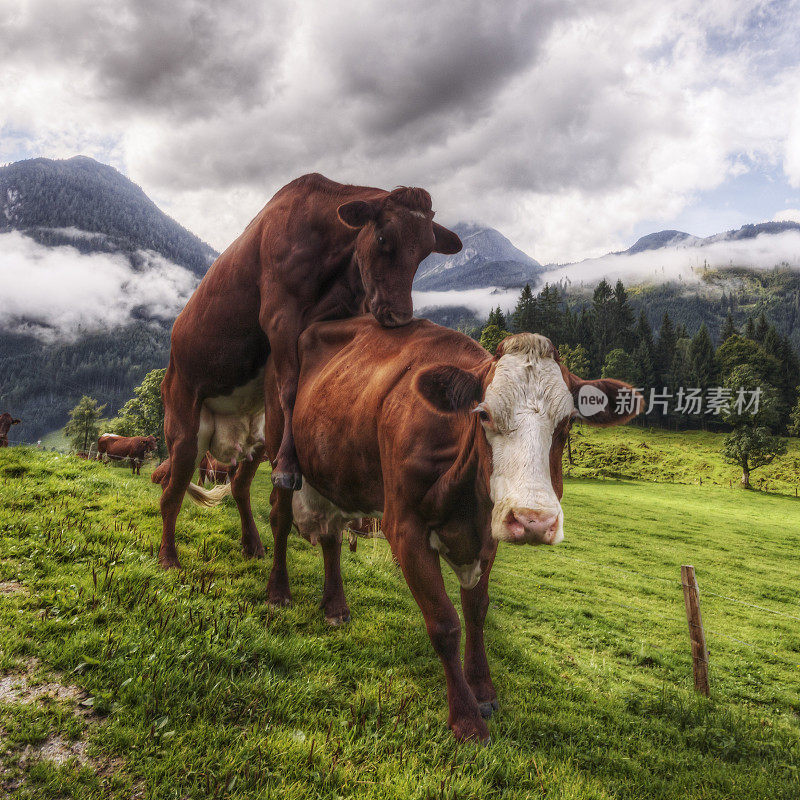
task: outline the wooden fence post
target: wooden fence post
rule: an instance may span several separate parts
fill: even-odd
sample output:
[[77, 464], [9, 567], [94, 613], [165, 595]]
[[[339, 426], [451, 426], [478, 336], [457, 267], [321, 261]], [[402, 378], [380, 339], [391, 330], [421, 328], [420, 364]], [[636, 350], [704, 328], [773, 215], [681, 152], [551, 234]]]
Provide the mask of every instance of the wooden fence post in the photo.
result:
[[708, 672], [708, 657], [699, 601], [699, 591], [693, 565], [682, 565], [681, 570], [681, 576], [692, 651], [694, 682], [695, 690], [702, 693], [706, 696], [710, 695]]

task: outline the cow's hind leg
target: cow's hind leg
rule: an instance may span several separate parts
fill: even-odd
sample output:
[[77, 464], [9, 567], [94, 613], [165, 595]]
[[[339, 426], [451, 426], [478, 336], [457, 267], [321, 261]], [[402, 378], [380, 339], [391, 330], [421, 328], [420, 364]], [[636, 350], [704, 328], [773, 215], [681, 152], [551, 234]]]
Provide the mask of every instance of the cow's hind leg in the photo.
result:
[[267, 590], [268, 600], [272, 605], [283, 606], [290, 606], [292, 601], [289, 585], [287, 562], [287, 554], [288, 538], [292, 523], [292, 491], [274, 486], [270, 496], [270, 521], [274, 539], [274, 552], [272, 569], [270, 573]]
[[169, 451], [170, 467], [168, 481], [162, 482], [163, 490], [160, 504], [163, 524], [162, 538], [159, 550], [159, 562], [163, 568], [180, 568], [175, 543], [175, 528], [178, 515], [186, 492], [197, 464], [198, 442], [198, 433], [200, 426], [200, 409], [189, 402], [175, 402], [175, 398], [170, 398], [174, 401], [165, 407], [165, 434]]
[[418, 522], [404, 521], [401, 529], [384, 516], [384, 531], [415, 599], [423, 615], [431, 642], [443, 665], [446, 679], [449, 711], [448, 723], [458, 741], [473, 739], [488, 742], [489, 733], [475, 697], [465, 677], [460, 658], [460, 643], [461, 627], [458, 615], [446, 592], [437, 553], [430, 547], [425, 526]]
[[325, 575], [322, 600], [320, 604], [327, 622], [335, 627], [350, 622], [350, 610], [345, 597], [340, 565], [341, 549], [341, 530], [321, 537], [320, 542], [323, 553]]
[[483, 629], [489, 603], [488, 592], [489, 573], [494, 559], [493, 553], [490, 560], [482, 568], [481, 579], [473, 589], [461, 588], [461, 597], [466, 633], [464, 660], [464, 670], [466, 679], [476, 698], [482, 716], [487, 719], [499, 708], [496, 691], [491, 678], [485, 650]]
[[263, 558], [265, 554], [264, 548], [257, 529], [252, 512], [250, 498], [251, 484], [259, 464], [263, 448], [258, 448], [251, 461], [244, 460], [236, 471], [231, 481], [231, 491], [240, 515], [242, 531], [241, 545], [243, 554], [247, 557]]

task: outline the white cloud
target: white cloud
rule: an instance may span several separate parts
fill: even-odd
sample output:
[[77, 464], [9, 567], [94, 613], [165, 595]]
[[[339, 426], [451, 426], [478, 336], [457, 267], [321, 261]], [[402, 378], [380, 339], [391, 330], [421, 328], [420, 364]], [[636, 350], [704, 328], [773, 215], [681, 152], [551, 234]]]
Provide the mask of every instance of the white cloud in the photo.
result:
[[666, 4], [587, 0], [572, 2], [509, 0], [495, 4], [467, 0], [446, 4], [353, 0], [263, 4], [185, 0], [165, 4], [150, 0], [65, 0], [55, 15], [48, 0], [13, 3], [0, 33], [1, 162], [24, 148], [56, 158], [82, 152], [119, 165], [174, 216], [219, 249], [226, 247], [279, 186], [301, 173], [318, 169], [335, 179], [388, 187], [403, 183], [428, 187], [442, 221], [480, 220], [497, 227], [540, 262], [572, 260], [623, 246], [641, 220], [669, 220], [708, 190], [749, 169], [768, 167], [800, 185], [800, 111], [793, 121], [787, 109], [797, 108], [799, 1], [779, 2], [676, 0]]
[[171, 320], [181, 309], [197, 284], [197, 278], [187, 270], [152, 252], [139, 251], [143, 266], [134, 271], [125, 255], [104, 253], [85, 254], [70, 246], [45, 247], [18, 232], [0, 233], [0, 283], [3, 301], [0, 305], [0, 329], [33, 333], [45, 338], [75, 334], [79, 329], [88, 330], [125, 324], [140, 307], [148, 318]]
[[792, 221], [800, 223], [800, 209], [790, 208], [778, 212], [773, 216], [772, 221]]

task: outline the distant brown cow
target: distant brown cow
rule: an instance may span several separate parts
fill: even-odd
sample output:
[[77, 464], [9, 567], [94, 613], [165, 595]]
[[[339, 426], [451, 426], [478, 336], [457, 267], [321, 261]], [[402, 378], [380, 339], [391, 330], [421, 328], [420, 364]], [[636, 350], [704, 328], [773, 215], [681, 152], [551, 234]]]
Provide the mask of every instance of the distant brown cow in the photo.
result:
[[153, 452], [157, 449], [157, 443], [154, 436], [125, 437], [114, 434], [104, 434], [99, 437], [97, 444], [98, 453], [97, 460], [121, 460], [126, 458], [130, 459], [133, 474], [140, 474], [141, 466], [148, 453]]
[[152, 475], [163, 487], [161, 502], [163, 529], [159, 560], [163, 567], [180, 567], [175, 546], [175, 523], [186, 491], [196, 501], [205, 492], [190, 481], [205, 450], [224, 463], [243, 461], [231, 488], [242, 520], [242, 547], [246, 555], [261, 556], [264, 552], [250, 508], [249, 489], [263, 450], [265, 391], [264, 367], [271, 354], [277, 373], [269, 385], [282, 409], [283, 427], [272, 474], [274, 485], [298, 489], [302, 481], [293, 439], [292, 414], [299, 372], [297, 345], [300, 334], [314, 321], [352, 317], [369, 310], [379, 323], [388, 327], [406, 325], [412, 318], [411, 286], [418, 264], [432, 252], [454, 253], [462, 249], [458, 236], [434, 222], [431, 198], [425, 189], [402, 187], [389, 191], [378, 188], [339, 184], [316, 173], [301, 177], [282, 188], [211, 267], [173, 326], [169, 364], [161, 388], [165, 411], [165, 433], [170, 457]]
[[[563, 539], [562, 452], [572, 420], [579, 415], [591, 424], [610, 425], [627, 421], [641, 409], [641, 397], [629, 386], [613, 379], [585, 381], [568, 372], [548, 338], [526, 333], [505, 338], [494, 357], [466, 336], [419, 319], [400, 329], [382, 329], [370, 317], [313, 325], [300, 339], [301, 374], [294, 412], [295, 437], [304, 483], [300, 493], [274, 488], [271, 516], [275, 558], [268, 586], [269, 601], [279, 605], [291, 602], [286, 561], [286, 543], [293, 515], [302, 533], [322, 544], [325, 572], [323, 611], [334, 624], [349, 617], [339, 565], [342, 526], [348, 518], [382, 514], [382, 530], [423, 614], [432, 645], [443, 663], [447, 685], [450, 726], [458, 739], [489, 737], [485, 719], [498, 704], [484, 648], [483, 627], [488, 605], [488, 580], [498, 543], [556, 544]], [[461, 624], [443, 583], [439, 558], [447, 561], [459, 580], [466, 631], [464, 668], [460, 658]], [[270, 455], [279, 447], [282, 423], [276, 401], [267, 410], [266, 438]]]
[[12, 425], [20, 424], [21, 420], [17, 418], [13, 418], [9, 412], [3, 412], [0, 416], [0, 448], [8, 446], [8, 434]]
[[199, 475], [198, 484], [202, 487], [207, 479], [211, 484], [220, 483], [224, 484], [235, 475], [237, 467], [229, 464], [223, 464], [212, 457], [207, 451], [200, 463], [198, 471]]

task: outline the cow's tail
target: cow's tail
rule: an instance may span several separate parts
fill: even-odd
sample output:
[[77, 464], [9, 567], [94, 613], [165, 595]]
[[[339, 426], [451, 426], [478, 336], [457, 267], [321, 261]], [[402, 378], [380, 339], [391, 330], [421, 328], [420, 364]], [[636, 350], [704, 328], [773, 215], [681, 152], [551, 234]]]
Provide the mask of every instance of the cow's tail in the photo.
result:
[[203, 488], [194, 483], [190, 483], [187, 490], [190, 499], [197, 505], [210, 508], [218, 505], [224, 501], [226, 497], [232, 493], [232, 488], [231, 483], [219, 484], [210, 489]]
[[[194, 503], [202, 507], [211, 508], [221, 504], [233, 491], [230, 483], [217, 485], [208, 490], [194, 483], [190, 483], [187, 489], [188, 496]], [[170, 460], [166, 459], [151, 473], [151, 481], [166, 488], [170, 477]]]

